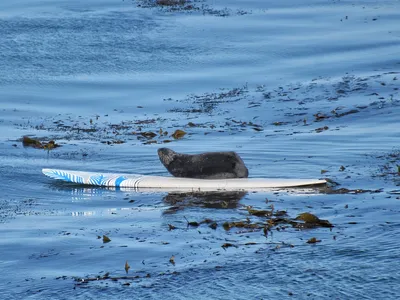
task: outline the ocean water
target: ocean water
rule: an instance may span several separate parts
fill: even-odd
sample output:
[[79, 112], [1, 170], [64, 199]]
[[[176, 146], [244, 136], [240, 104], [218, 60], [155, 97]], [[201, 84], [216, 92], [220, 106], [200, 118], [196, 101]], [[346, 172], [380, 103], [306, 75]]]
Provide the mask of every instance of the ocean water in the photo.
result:
[[[326, 299], [396, 299], [400, 297], [399, 245], [400, 235], [399, 149], [400, 127], [400, 1], [223, 1], [196, 1], [174, 6], [162, 6], [153, 1], [25, 1], [2, 0], [0, 4], [0, 197], [0, 298], [9, 299], [160, 299]], [[169, 147], [179, 152], [198, 153], [205, 151], [234, 150], [240, 154], [253, 177], [312, 178], [327, 177], [340, 184], [330, 189], [288, 189], [257, 192], [215, 193], [171, 193], [87, 188], [55, 182], [42, 175], [41, 168], [126, 172], [154, 175], [168, 175], [156, 156], [158, 147]], [[297, 229], [287, 225], [274, 226], [266, 237], [262, 231], [239, 228], [223, 229], [223, 222], [241, 221], [266, 222], [265, 218], [250, 216], [246, 208], [271, 209], [271, 204], [275, 210], [285, 210], [290, 220], [304, 212], [310, 212], [335, 225], [331, 228]], [[50, 151], [22, 146], [23, 135], [46, 141], [53, 140], [61, 146]], [[212, 230], [206, 223], [196, 227], [186, 226], [188, 221], [214, 220], [219, 226]], [[187, 132], [182, 139], [175, 140], [170, 136], [177, 128]], [[142, 137], [143, 132], [157, 133], [153, 138]], [[321, 241], [315, 244], [306, 243], [312, 236]], [[103, 234], [112, 240], [108, 243], [101, 242]], [[127, 274], [124, 268], [126, 261], [131, 266]]]

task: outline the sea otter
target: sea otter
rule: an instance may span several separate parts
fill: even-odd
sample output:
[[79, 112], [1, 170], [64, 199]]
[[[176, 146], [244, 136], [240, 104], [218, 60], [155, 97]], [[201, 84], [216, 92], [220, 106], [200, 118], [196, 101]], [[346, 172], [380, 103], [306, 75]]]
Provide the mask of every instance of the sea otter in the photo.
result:
[[237, 153], [232, 151], [228, 152], [206, 152], [204, 153], [191, 155], [178, 153], [168, 148], [160, 148], [158, 151], [159, 158], [162, 163], [173, 176], [180, 177], [206, 179], [218, 179], [241, 178], [248, 178], [248, 170], [243, 161]]

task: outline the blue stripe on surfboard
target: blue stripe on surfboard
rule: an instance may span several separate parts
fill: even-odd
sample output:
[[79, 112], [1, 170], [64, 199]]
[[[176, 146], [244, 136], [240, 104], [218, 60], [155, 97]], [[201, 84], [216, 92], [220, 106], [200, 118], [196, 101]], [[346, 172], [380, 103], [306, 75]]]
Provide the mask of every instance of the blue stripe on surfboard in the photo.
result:
[[59, 179], [62, 180], [69, 182], [75, 183], [84, 184], [84, 181], [83, 177], [76, 175], [60, 170], [51, 170], [51, 172], [46, 172], [46, 176], [47, 175], [55, 179]]
[[120, 184], [127, 179], [126, 177], [122, 176], [119, 177], [115, 179], [115, 187], [120, 187]]
[[105, 178], [106, 177], [101, 174], [100, 175], [96, 175], [90, 176], [89, 181], [90, 184], [95, 185], [104, 185], [105, 181], [106, 182]]

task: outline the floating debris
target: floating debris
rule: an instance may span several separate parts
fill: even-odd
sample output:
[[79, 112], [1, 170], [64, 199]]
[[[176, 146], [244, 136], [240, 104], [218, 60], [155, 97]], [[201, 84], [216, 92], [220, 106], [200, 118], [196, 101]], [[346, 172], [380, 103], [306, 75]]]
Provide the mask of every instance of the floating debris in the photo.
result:
[[124, 267], [127, 274], [128, 274], [129, 268], [130, 270], [130, 264], [129, 266], [128, 261], [126, 261], [125, 266], [126, 267]]
[[248, 205], [247, 210], [249, 213], [249, 214], [260, 217], [268, 217], [272, 216], [273, 212], [273, 210], [258, 210], [254, 209], [249, 206]]
[[225, 243], [221, 246], [225, 251], [226, 248], [233, 247], [238, 248], [238, 246], [234, 244], [230, 243]]
[[104, 235], [103, 234], [102, 240], [103, 238], [103, 243], [107, 243], [111, 242], [111, 240], [108, 236]]
[[23, 146], [26, 147], [30, 147], [34, 148], [39, 149], [51, 150], [55, 148], [60, 147], [60, 145], [56, 144], [54, 140], [50, 140], [49, 142], [42, 142], [37, 139], [34, 139], [27, 136], [23, 136], [22, 141]]
[[169, 262], [173, 265], [175, 265], [175, 257], [176, 256], [172, 255], [169, 260]]
[[302, 213], [295, 218], [295, 220], [299, 220], [305, 222], [303, 223], [298, 223], [293, 227], [300, 228], [304, 228], [323, 227], [333, 227], [333, 226], [329, 221], [320, 219], [316, 216], [313, 214], [309, 213], [305, 212], [307, 213]]
[[110, 141], [102, 141], [101, 143], [109, 145], [114, 144], [121, 144], [125, 143], [125, 141], [119, 140], [112, 140]]
[[214, 222], [210, 224], [209, 227], [214, 230], [216, 230], [218, 226], [219, 225], [215, 222]]
[[195, 221], [189, 221], [184, 215], [185, 220], [187, 221], [187, 225], [188, 227], [190, 226], [197, 227], [201, 225], [197, 222]]
[[171, 136], [175, 139], [179, 139], [183, 138], [186, 134], [186, 132], [182, 130], [179, 130], [179, 129], [175, 131]]
[[317, 121], [321, 121], [321, 120], [329, 118], [329, 116], [321, 113], [316, 113], [318, 114], [314, 114], [315, 120]]
[[324, 189], [324, 192], [327, 194], [352, 194], [371, 193], [379, 193], [383, 192], [383, 189], [372, 190], [358, 189], [350, 189], [344, 188], [336, 189], [332, 189], [328, 187], [329, 188]]
[[318, 133], [328, 130], [330, 128], [327, 126], [323, 126], [325, 127], [321, 127], [314, 130]]
[[273, 122], [272, 125], [276, 126], [280, 126], [289, 124], [289, 122], [277, 121], [275, 122]]
[[236, 221], [231, 222], [225, 222], [223, 223], [223, 227], [226, 231], [230, 230], [230, 229], [235, 227], [240, 228], [246, 228], [251, 229], [260, 228], [260, 225], [255, 223], [250, 223], [247, 221]]
[[314, 244], [322, 241], [320, 240], [319, 240], [314, 237], [311, 238], [305, 243]]
[[179, 5], [181, 6], [186, 4], [190, 2], [187, 0], [156, 0], [156, 5], [163, 6], [175, 6]]
[[145, 132], [140, 133], [140, 135], [148, 139], [155, 138], [153, 137], [157, 136], [157, 134], [153, 132], [149, 131]]
[[[90, 282], [107, 281], [111, 281], [116, 282], [122, 280], [132, 280], [130, 281], [136, 280], [142, 278], [150, 278], [152, 277], [150, 273], [147, 273], [147, 274], [143, 276], [139, 275], [125, 276], [110, 276], [110, 275], [109, 271], [103, 275], [99, 275], [94, 277], [89, 277], [85, 278], [79, 277], [72, 277], [74, 281], [75, 281], [77, 286], [86, 284]], [[179, 275], [180, 273], [175, 271], [173, 272], [166, 272], [160, 273], [156, 276], [162, 277], [160, 276], [164, 276]], [[62, 277], [60, 278], [55, 278], [58, 279], [66, 279], [66, 277]]]
[[266, 236], [268, 236], [268, 232], [270, 229], [270, 227], [266, 225], [265, 225], [263, 229], [264, 236], [268, 237]]

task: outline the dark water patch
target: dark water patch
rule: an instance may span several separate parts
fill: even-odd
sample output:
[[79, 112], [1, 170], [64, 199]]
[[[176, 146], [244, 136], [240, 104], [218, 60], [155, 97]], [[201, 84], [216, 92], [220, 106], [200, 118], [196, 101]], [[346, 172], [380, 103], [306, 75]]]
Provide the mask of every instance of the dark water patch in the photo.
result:
[[380, 161], [380, 165], [377, 171], [373, 170], [373, 177], [383, 178], [387, 180], [393, 181], [395, 185], [400, 186], [400, 150], [393, 150], [392, 152], [383, 154], [373, 155], [374, 158]]
[[213, 5], [208, 4], [207, 1], [199, 0], [136, 0], [136, 6], [143, 8], [156, 8], [163, 12], [177, 13], [175, 12], [186, 13], [196, 13], [204, 15], [208, 15], [220, 17], [226, 17], [238, 15], [243, 15], [252, 14], [251, 10], [241, 9], [233, 9], [228, 7], [218, 8]]
[[[246, 84], [245, 86], [231, 89], [221, 89], [221, 91], [217, 93], [208, 93], [201, 95], [189, 95], [185, 100], [179, 100], [180, 103], [184, 103], [188, 104], [197, 105], [196, 107], [187, 108], [183, 109], [179, 108], [174, 108], [170, 110], [170, 112], [199, 113], [212, 114], [213, 111], [217, 109], [220, 104], [225, 103], [227, 104], [236, 102], [247, 98], [246, 94], [248, 94], [248, 87]], [[173, 101], [173, 99], [164, 99], [164, 101]]]
[[162, 200], [167, 204], [172, 206], [167, 210], [163, 213], [175, 212], [178, 210], [193, 206], [198, 207], [214, 208], [215, 209], [232, 209], [237, 207], [239, 202], [242, 198], [246, 196], [247, 192], [245, 191], [236, 191], [230, 192], [201, 192], [179, 193], [168, 193]]
[[16, 199], [6, 199], [2, 198], [4, 199], [0, 199], [0, 223], [4, 223], [8, 222], [13, 219], [15, 219], [17, 216], [32, 215], [37, 206], [37, 200], [33, 199], [22, 199], [24, 200]]

